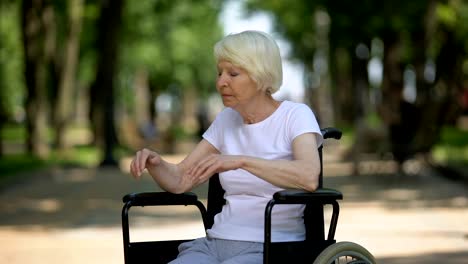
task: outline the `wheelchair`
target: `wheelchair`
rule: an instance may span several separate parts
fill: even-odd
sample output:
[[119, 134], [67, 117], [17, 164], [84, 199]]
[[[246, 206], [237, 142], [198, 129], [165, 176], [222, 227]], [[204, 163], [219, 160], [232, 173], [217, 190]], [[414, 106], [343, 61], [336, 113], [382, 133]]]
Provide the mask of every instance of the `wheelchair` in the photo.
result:
[[[339, 191], [323, 187], [323, 165], [322, 144], [319, 148], [320, 163], [321, 167], [319, 181], [319, 188], [313, 192], [308, 192], [300, 190], [285, 190], [277, 192], [267, 204], [265, 210], [264, 241], [263, 264], [284, 263], [299, 263], [322, 264], [340, 263], [357, 264], [375, 264], [376, 262], [372, 254], [362, 246], [352, 242], [337, 242], [334, 238], [340, 209], [337, 200], [341, 200], [344, 196]], [[196, 194], [190, 192], [181, 194], [174, 194], [166, 192], [151, 192], [127, 194], [123, 197], [122, 222], [123, 240], [125, 264], [162, 263], [167, 263], [177, 257], [179, 244], [190, 240], [176, 240], [131, 242], [129, 228], [129, 211], [132, 206], [146, 206], [189, 205], [198, 207], [205, 230], [209, 229], [213, 225], [214, 217], [221, 210], [224, 203], [223, 196], [224, 192], [220, 184], [218, 175], [213, 175], [209, 181], [208, 190], [207, 207], [199, 200]], [[306, 231], [306, 237], [305, 241], [283, 242], [271, 242], [271, 215], [273, 207], [279, 204], [305, 204], [304, 219]], [[324, 139], [340, 139], [342, 134], [340, 130], [333, 128], [326, 128], [321, 130]], [[327, 204], [332, 206], [332, 212], [327, 236], [325, 238], [325, 221], [324, 208]]]

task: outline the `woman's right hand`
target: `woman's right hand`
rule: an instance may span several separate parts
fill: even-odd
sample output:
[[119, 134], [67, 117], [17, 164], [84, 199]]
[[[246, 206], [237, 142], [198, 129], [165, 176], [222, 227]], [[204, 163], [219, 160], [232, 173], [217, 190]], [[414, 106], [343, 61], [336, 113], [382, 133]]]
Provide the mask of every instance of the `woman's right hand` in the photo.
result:
[[135, 179], [139, 179], [144, 170], [150, 167], [158, 166], [161, 162], [161, 157], [158, 153], [145, 148], [137, 152], [130, 165], [130, 171], [132, 175]]

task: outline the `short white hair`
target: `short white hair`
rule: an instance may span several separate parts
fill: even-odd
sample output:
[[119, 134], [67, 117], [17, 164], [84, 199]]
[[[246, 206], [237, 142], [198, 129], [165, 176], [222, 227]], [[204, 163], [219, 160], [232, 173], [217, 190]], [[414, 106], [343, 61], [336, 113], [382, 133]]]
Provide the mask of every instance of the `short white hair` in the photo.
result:
[[236, 66], [246, 70], [251, 78], [255, 81], [259, 88], [272, 94], [281, 88], [283, 78], [281, 57], [279, 47], [273, 38], [265, 32], [249, 30], [238, 33], [228, 35], [215, 44], [214, 49], [214, 55], [217, 62], [224, 60], [229, 62]]

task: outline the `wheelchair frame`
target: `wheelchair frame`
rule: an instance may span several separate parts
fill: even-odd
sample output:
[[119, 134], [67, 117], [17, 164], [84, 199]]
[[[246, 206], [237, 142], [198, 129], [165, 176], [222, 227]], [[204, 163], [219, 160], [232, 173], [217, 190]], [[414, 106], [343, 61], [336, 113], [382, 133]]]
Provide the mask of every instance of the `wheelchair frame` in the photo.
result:
[[[264, 243], [264, 264], [279, 263], [312, 263], [327, 248], [334, 245], [344, 247], [336, 244], [334, 237], [336, 230], [340, 208], [337, 200], [341, 200], [344, 196], [339, 191], [323, 188], [323, 165], [322, 152], [323, 146], [319, 146], [320, 165], [319, 188], [313, 192], [308, 192], [300, 190], [285, 190], [277, 192], [267, 204], [265, 210]], [[178, 240], [131, 242], [129, 231], [129, 210], [133, 206], [193, 205], [199, 208], [205, 229], [209, 229], [213, 224], [214, 216], [221, 211], [224, 201], [223, 197], [224, 191], [220, 186], [218, 174], [209, 179], [207, 209], [194, 193], [173, 194], [166, 192], [134, 193], [123, 196], [122, 222], [123, 240], [125, 264], [140, 263], [167, 263], [178, 255], [178, 244], [191, 240]], [[273, 207], [278, 204], [305, 204], [304, 219], [306, 230], [306, 240], [291, 242], [271, 242], [271, 215]], [[376, 263], [372, 256], [368, 251], [356, 244], [355, 250], [358, 259], [363, 258], [368, 261], [352, 263]], [[324, 205], [332, 205], [332, 214], [327, 238], [325, 240]], [[324, 139], [332, 138], [339, 140], [342, 134], [339, 130], [332, 128], [321, 129]], [[341, 254], [334, 252], [333, 247], [329, 253], [336, 257]]]

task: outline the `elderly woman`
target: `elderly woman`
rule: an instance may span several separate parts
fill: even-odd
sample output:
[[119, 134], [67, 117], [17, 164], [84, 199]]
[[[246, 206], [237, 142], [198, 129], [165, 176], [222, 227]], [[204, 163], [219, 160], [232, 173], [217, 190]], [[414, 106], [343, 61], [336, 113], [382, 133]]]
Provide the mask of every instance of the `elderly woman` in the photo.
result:
[[[323, 140], [316, 118], [310, 108], [304, 104], [287, 101], [277, 101], [272, 96], [282, 85], [282, 63], [278, 46], [272, 38], [265, 33], [257, 31], [245, 31], [240, 33], [226, 36], [215, 45], [214, 50], [218, 73], [216, 88], [225, 106], [204, 134], [203, 138], [188, 156], [178, 164], [168, 163], [157, 153], [147, 149], [138, 151], [131, 164], [131, 172], [136, 179], [146, 169], [160, 187], [169, 192], [180, 193], [188, 191], [205, 182], [215, 173], [219, 173], [221, 185], [225, 191], [226, 203], [219, 214], [215, 215], [214, 224], [205, 237], [181, 244], [178, 257], [170, 263], [263, 263], [264, 208], [275, 192], [289, 188], [313, 191], [317, 188], [320, 168], [318, 149]], [[279, 205], [273, 210], [272, 241], [299, 241], [305, 239], [302, 205]]]

